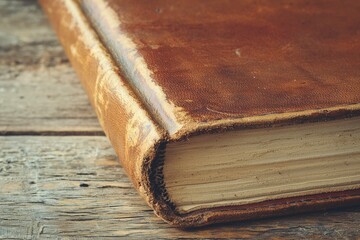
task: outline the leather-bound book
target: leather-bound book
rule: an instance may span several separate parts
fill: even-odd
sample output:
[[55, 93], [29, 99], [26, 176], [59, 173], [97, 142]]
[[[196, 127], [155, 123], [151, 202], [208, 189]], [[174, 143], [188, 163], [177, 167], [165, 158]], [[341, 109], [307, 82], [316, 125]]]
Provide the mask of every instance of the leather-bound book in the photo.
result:
[[137, 0], [40, 0], [43, 7], [86, 91], [102, 126], [134, 186], [158, 216], [171, 224], [181, 227], [199, 226], [219, 222], [236, 221], [360, 204], [360, 1], [324, 0], [315, 1], [299, 0], [290, 1], [212, 0], [195, 1]]

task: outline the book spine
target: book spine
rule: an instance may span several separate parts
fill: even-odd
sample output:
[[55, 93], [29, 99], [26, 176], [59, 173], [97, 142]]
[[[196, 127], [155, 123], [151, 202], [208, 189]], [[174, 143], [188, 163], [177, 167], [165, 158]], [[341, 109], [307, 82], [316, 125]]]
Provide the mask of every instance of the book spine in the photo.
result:
[[110, 140], [125, 170], [135, 186], [135, 187], [145, 199], [150, 206], [154, 208], [154, 194], [151, 189], [150, 180], [151, 164], [158, 154], [161, 143], [165, 138], [165, 132], [159, 127], [146, 110], [145, 106], [141, 102], [126, 81], [124, 76], [121, 71], [116, 65], [82, 12], [76, 0], [40, 0], [40, 4], [46, 13], [62, 44], [70, 61], [78, 75], [81, 82], [96, 113], [100, 123], [105, 133]]

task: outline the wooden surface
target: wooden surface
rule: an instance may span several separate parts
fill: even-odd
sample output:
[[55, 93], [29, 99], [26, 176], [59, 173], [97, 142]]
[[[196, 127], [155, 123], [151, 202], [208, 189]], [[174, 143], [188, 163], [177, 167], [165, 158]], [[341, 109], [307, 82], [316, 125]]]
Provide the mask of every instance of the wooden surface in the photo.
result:
[[23, 0], [24, 1], [4, 0], [0, 2], [0, 195], [0, 239], [77, 239], [90, 238], [99, 239], [120, 237], [149, 239], [168, 238], [220, 238], [303, 239], [308, 238], [337, 239], [360, 239], [360, 207], [240, 223], [235, 223], [190, 230], [175, 229], [158, 219], [134, 190], [124, 173], [107, 139], [103, 135], [95, 116], [75, 75], [45, 18], [35, 1]]
[[0, 113], [0, 131], [9, 135], [13, 132], [84, 132], [88, 131], [95, 132], [102, 132], [95, 115], [88, 103], [85, 95], [55, 35], [49, 26], [41, 10], [35, 1], [22, 1], [0, 0], [0, 102], [1, 106]]

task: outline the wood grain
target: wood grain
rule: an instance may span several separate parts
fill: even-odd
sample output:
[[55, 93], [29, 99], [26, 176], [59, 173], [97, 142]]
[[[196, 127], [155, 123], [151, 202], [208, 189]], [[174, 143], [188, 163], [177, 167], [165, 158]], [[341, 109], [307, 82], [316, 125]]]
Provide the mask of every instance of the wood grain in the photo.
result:
[[14, 132], [77, 132], [82, 131], [89, 132], [102, 132], [95, 115], [77, 78], [54, 34], [41, 10], [35, 1], [0, 1], [0, 14], [1, 18], [0, 26], [0, 135], [10, 135]]
[[[4, 135], [19, 135], [17, 136], [0, 136], [0, 239], [115, 239], [119, 238], [134, 239], [215, 238], [302, 239], [316, 238], [327, 239], [359, 239], [360, 207], [317, 213], [249, 222], [220, 225], [190, 230], [175, 229], [157, 218], [132, 187], [106, 137], [100, 136], [86, 136], [102, 132], [88, 103], [85, 95], [64, 54], [35, 1], [19, 0], [0, 1], [0, 132]], [[23, 136], [26, 135], [48, 135], [50, 134], [63, 136]]]
[[347, 209], [322, 213], [317, 213], [249, 222], [212, 226], [205, 228], [185, 231], [173, 228], [156, 217], [133, 188], [118, 162], [113, 151], [106, 138], [101, 136], [25, 136], [0, 137], [0, 145], [2, 150], [0, 154], [0, 236], [5, 239], [14, 238], [28, 239], [35, 238], [53, 238], [57, 237], [82, 238], [88, 237], [109, 238], [117, 237], [150, 239], [161, 238], [248, 238], [253, 237], [266, 239], [271, 238], [309, 238], [320, 237], [326, 239], [356, 239], [360, 234], [360, 208]]

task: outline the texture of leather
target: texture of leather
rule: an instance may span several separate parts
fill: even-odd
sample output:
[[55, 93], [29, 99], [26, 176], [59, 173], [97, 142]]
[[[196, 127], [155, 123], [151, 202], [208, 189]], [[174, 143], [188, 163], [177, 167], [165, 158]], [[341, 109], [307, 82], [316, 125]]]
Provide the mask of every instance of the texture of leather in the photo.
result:
[[304, 117], [326, 110], [335, 111], [341, 108], [360, 108], [360, 26], [360, 1], [323, 0], [319, 1], [256, 1], [250, 0], [240, 1], [234, 0], [172, 1], [160, 0], [156, 1], [108, 0], [89, 1], [80, 1], [82, 7], [114, 57], [128, 75], [130, 81], [150, 110], [173, 138], [187, 132], [211, 125], [243, 124], [247, 118], [252, 122], [261, 116], [272, 116], [287, 119], [292, 118], [291, 113], [298, 113]]
[[358, 1], [251, 1], [221, 0], [193, 1], [73, 0], [40, 0], [40, 1], [84, 87], [103, 127], [135, 187], [159, 216], [177, 226], [198, 226], [212, 223], [263, 217], [360, 203], [360, 190], [298, 197], [242, 206], [201, 210], [180, 216], [161, 196], [161, 190], [155, 184], [154, 166], [162, 157], [164, 144], [203, 132], [224, 131], [235, 128], [273, 126], [279, 124], [292, 124], [305, 121], [316, 121], [360, 115], [360, 20], [358, 16], [360, 5]]

